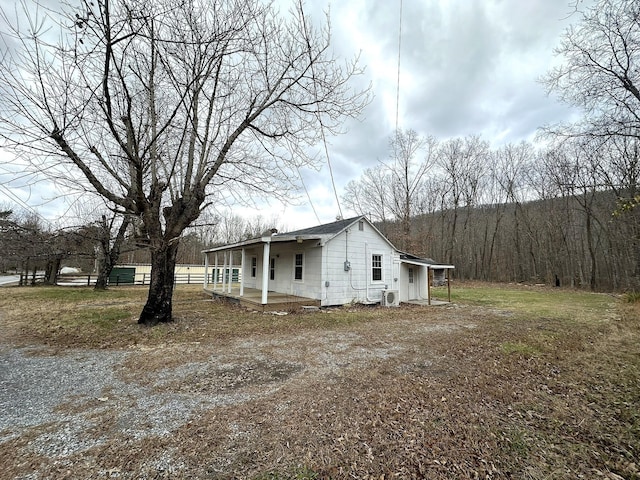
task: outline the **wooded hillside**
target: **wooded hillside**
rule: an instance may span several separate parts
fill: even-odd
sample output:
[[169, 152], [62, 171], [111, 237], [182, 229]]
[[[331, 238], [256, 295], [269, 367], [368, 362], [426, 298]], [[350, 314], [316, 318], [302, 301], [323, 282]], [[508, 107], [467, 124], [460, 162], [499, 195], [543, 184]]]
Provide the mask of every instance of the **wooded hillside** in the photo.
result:
[[409, 239], [405, 241], [401, 222], [384, 222], [379, 224], [380, 229], [397, 245], [405, 244], [409, 251], [441, 261], [456, 264], [455, 278], [508, 282], [528, 282], [554, 284], [599, 290], [633, 290], [638, 288], [638, 228], [640, 217], [638, 210], [622, 211], [617, 196], [611, 191], [562, 196], [522, 203], [515, 202], [447, 209], [412, 217]]

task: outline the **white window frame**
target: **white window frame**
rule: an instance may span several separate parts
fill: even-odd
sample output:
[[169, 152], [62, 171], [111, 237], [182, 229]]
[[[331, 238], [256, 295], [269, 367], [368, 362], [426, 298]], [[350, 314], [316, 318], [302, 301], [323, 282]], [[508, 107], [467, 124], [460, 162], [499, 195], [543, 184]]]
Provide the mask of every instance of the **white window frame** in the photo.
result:
[[[372, 283], [384, 283], [384, 254], [380, 253], [371, 253], [371, 264], [370, 266], [371, 278]], [[380, 271], [380, 279], [374, 279], [374, 268], [379, 269]], [[379, 257], [380, 261], [379, 262], [379, 266], [374, 267], [374, 257]]]
[[269, 280], [271, 281], [275, 281], [276, 277], [276, 257], [271, 257], [269, 263]]
[[253, 278], [257, 278], [257, 255], [256, 257], [255, 255], [250, 257], [250, 277]]
[[[300, 282], [300, 283], [304, 282], [305, 264], [305, 257], [304, 252], [295, 252], [293, 255], [293, 281], [296, 282]], [[299, 254], [302, 259], [302, 265], [297, 265], [296, 261]], [[300, 267], [300, 274], [301, 272], [300, 278], [296, 278], [297, 268]]]

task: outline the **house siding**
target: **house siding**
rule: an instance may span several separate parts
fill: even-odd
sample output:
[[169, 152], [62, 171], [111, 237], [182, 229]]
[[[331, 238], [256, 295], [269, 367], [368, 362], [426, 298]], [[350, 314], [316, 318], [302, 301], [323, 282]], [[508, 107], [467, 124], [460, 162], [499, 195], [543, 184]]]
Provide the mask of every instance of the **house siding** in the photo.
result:
[[[318, 287], [321, 282], [321, 249], [317, 246], [318, 241], [299, 244], [284, 243], [286, 244], [271, 243], [269, 258], [275, 258], [275, 280], [269, 280], [268, 290], [320, 300], [321, 291]], [[258, 289], [262, 289], [263, 267], [263, 246], [244, 250], [246, 258], [243, 272], [245, 283], [245, 287]], [[295, 268], [295, 253], [302, 253], [304, 257], [303, 277], [301, 281], [294, 280]], [[251, 259], [254, 255], [257, 260], [256, 278], [251, 277]]]
[[[398, 278], [399, 256], [388, 242], [375, 230], [368, 223], [364, 222], [364, 229], [360, 230], [357, 223], [330, 240], [325, 246], [324, 259], [324, 279], [322, 286], [324, 293], [322, 300], [322, 306], [346, 304], [353, 302], [362, 303], [370, 303], [379, 302], [382, 297], [382, 289], [399, 289]], [[382, 256], [382, 280], [373, 282], [371, 271], [371, 260], [374, 253]], [[344, 264], [345, 260], [349, 262], [351, 267], [349, 271], [345, 271]]]
[[[270, 257], [276, 259], [276, 276], [275, 280], [270, 280], [269, 286], [269, 290], [316, 299], [320, 300], [320, 290], [318, 286], [321, 280], [321, 249], [316, 246], [318, 241], [299, 244], [272, 244], [271, 247]], [[303, 278], [299, 281], [295, 279], [295, 255], [301, 252], [304, 256]]]
[[[245, 287], [250, 288], [260, 288], [262, 276], [262, 248], [259, 252], [257, 248], [251, 248], [249, 249], [245, 249], [245, 262], [243, 266], [242, 277], [244, 280]], [[251, 273], [252, 267], [251, 262], [252, 257], [256, 257], [256, 276], [252, 278]]]

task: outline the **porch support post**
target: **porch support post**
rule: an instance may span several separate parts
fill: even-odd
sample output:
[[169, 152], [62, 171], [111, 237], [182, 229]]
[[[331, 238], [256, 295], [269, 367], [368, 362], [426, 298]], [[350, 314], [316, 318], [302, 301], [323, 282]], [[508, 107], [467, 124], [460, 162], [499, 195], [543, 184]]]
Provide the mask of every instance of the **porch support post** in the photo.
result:
[[228, 293], [231, 294], [232, 285], [233, 273], [233, 251], [229, 250], [229, 268], [228, 289]]
[[429, 266], [427, 266], [427, 293], [428, 305], [431, 305], [431, 270]]
[[225, 250], [223, 253], [223, 259], [222, 280], [222, 286], [221, 291], [224, 293], [226, 286], [227, 276], [226, 271], [227, 273], [227, 258], [228, 252]]
[[218, 279], [218, 272], [219, 268], [218, 257], [218, 252], [215, 252], [214, 261], [213, 283], [213, 290], [215, 291], [217, 287]]
[[448, 269], [445, 269], [446, 275], [447, 284], [448, 292], [448, 301], [450, 304], [451, 300], [451, 296], [450, 277], [450, 269], [446, 268]]
[[268, 302], [268, 285], [269, 281], [270, 247], [270, 238], [263, 238], [264, 243], [263, 252], [263, 263], [261, 301], [262, 305], [266, 305]]
[[244, 293], [244, 273], [246, 257], [245, 248], [242, 248], [241, 253], [241, 260], [239, 273], [240, 289], [239, 296], [242, 297]]
[[208, 280], [209, 260], [209, 254], [205, 252], [204, 265], [205, 266], [203, 288], [207, 290], [208, 284]]

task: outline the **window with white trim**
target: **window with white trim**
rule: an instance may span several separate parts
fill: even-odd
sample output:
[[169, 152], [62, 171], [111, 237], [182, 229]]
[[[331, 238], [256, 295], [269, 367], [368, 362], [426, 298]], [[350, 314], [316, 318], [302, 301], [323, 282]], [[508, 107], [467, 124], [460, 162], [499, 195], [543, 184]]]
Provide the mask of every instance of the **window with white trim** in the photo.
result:
[[372, 281], [382, 281], [382, 254], [372, 254]]
[[275, 280], [275, 266], [276, 260], [273, 256], [270, 260], [270, 280]]
[[413, 267], [409, 267], [408, 270], [408, 282], [409, 284], [413, 284], [414, 282], [414, 271]]
[[294, 280], [299, 281], [303, 281], [304, 263], [304, 253], [296, 253], [294, 260]]
[[257, 274], [257, 258], [256, 256], [252, 256], [251, 259], [251, 278], [256, 278]]

